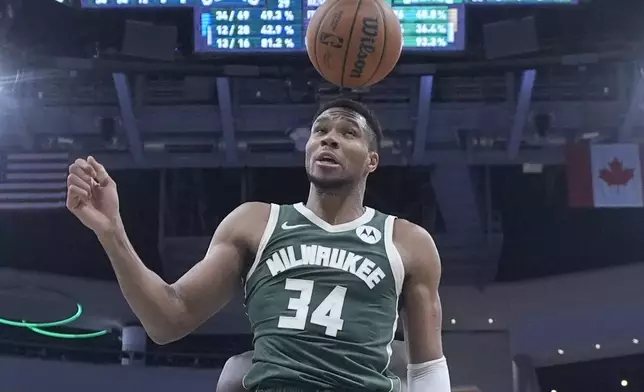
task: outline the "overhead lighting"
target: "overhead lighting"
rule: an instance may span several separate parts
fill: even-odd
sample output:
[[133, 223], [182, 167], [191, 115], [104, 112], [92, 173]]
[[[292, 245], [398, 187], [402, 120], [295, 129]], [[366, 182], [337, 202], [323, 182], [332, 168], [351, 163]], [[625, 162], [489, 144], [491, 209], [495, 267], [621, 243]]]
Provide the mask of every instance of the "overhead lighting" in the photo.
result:
[[450, 322], [452, 325], [456, 324], [456, 321], [453, 317], [450, 321]]
[[549, 392], [557, 392], [557, 390], [553, 389]]
[[621, 382], [621, 386], [624, 387], [628, 386], [628, 381], [626, 380], [622, 380]]
[[558, 349], [557, 352], [559, 355], [563, 355], [564, 354], [564, 350], [562, 349]]
[[494, 319], [490, 318], [489, 317], [488, 322], [489, 324], [493, 324], [494, 323]]
[[633, 338], [635, 339], [632, 339], [633, 344], [639, 344], [639, 340], [637, 338]]
[[599, 350], [600, 348], [601, 350], [601, 345], [599, 344], [595, 344], [595, 349]]

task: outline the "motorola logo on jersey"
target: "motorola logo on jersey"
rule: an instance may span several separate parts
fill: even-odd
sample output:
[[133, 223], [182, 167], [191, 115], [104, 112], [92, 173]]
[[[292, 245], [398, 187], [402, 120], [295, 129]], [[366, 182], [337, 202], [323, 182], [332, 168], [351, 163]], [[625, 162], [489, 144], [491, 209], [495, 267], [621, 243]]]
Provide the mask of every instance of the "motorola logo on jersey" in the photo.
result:
[[381, 232], [377, 229], [371, 226], [361, 226], [356, 229], [356, 235], [364, 242], [371, 245], [376, 244], [381, 240], [382, 236]]

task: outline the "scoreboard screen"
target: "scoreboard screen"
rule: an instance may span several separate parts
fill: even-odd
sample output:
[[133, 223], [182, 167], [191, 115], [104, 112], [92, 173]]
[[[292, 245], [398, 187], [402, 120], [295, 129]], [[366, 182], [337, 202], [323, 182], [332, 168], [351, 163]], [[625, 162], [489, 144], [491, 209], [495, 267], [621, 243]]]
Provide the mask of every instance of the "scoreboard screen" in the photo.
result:
[[81, 8], [130, 8], [157, 7], [163, 8], [168, 7], [192, 7], [198, 2], [194, 0], [81, 0]]
[[[200, 52], [287, 52], [304, 51], [306, 31], [309, 20], [324, 0], [224, 0], [211, 4], [214, 0], [202, 0], [203, 4], [195, 8], [195, 51]], [[463, 5], [427, 5], [437, 0], [386, 0], [400, 20], [403, 32], [403, 49], [421, 51], [460, 51], [464, 50], [465, 32], [465, 17]]]
[[[305, 51], [305, 39], [308, 22], [317, 9], [326, 0], [81, 0], [81, 7], [86, 8], [152, 8], [189, 7], [194, 10], [194, 44], [196, 52], [239, 53], [260, 53], [301, 52]], [[573, 4], [577, 4], [579, 0], [385, 0], [393, 9], [401, 23], [403, 34], [403, 47], [404, 51], [427, 52], [456, 52], [465, 50], [465, 6]]]
[[[202, 5], [202, 0], [81, 0], [81, 8], [117, 8], [150, 7], [192, 7]], [[406, 0], [401, 2], [403, 4], [412, 4], [420, 3], [436, 5], [457, 5], [461, 4], [482, 5], [537, 5], [560, 4], [578, 4], [579, 0], [427, 0], [420, 2], [416, 0]], [[203, 2], [211, 5], [218, 4], [213, 0]], [[67, 0], [56, 0], [59, 1], [69, 1]]]

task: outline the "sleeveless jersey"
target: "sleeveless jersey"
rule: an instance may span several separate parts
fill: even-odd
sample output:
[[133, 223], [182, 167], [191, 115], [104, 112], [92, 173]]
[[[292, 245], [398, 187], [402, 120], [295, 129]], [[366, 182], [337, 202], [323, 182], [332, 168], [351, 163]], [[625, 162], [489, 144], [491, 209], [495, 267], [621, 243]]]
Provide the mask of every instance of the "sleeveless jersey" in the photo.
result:
[[293, 205], [271, 205], [270, 216], [255, 259], [245, 279], [245, 306], [252, 326], [254, 349], [253, 365], [242, 382], [247, 390], [286, 388], [309, 391], [316, 390], [395, 392], [400, 391], [400, 380], [388, 370], [391, 353], [391, 345], [397, 325], [399, 296], [401, 292], [404, 274], [401, 258], [393, 243], [392, 234], [395, 217], [386, 215], [369, 208], [357, 220], [339, 225], [330, 225], [300, 203]]

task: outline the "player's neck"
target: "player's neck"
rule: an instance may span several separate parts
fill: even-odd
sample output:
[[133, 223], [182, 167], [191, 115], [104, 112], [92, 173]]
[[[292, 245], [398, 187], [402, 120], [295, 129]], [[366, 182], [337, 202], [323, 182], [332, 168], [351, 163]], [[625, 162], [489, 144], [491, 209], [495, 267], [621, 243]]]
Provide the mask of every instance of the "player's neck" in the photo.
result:
[[363, 198], [364, 200], [364, 187], [360, 186], [349, 189], [335, 189], [331, 190], [319, 189], [312, 184], [311, 185], [306, 207], [316, 215], [328, 223], [334, 225], [345, 223], [352, 221], [363, 215], [364, 211]]

